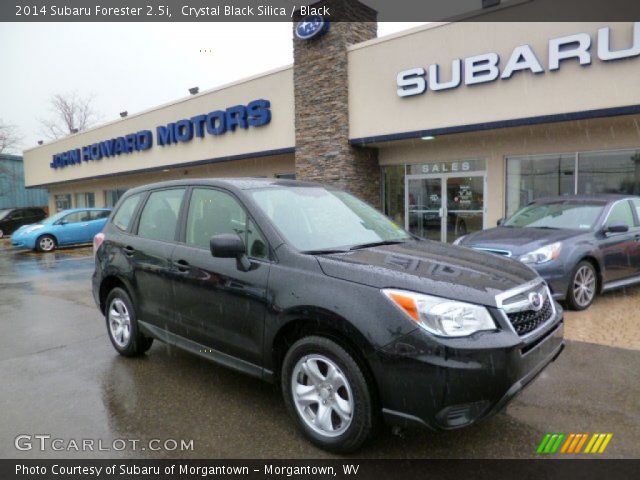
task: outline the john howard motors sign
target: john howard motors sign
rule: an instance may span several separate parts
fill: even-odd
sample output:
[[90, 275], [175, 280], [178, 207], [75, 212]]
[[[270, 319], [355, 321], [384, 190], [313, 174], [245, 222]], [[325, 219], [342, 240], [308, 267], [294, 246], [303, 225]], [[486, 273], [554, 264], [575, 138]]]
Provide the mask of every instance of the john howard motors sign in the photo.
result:
[[[169, 145], [190, 142], [196, 137], [202, 138], [207, 135], [216, 136], [223, 135], [229, 132], [234, 132], [237, 128], [246, 129], [263, 126], [271, 122], [270, 100], [258, 99], [243, 105], [236, 105], [223, 110], [217, 110], [156, 127], [155, 131], [156, 135], [155, 144], [162, 147]], [[111, 157], [149, 150], [154, 147], [154, 136], [152, 130], [142, 130], [59, 153], [53, 155], [50, 167], [56, 169]]]

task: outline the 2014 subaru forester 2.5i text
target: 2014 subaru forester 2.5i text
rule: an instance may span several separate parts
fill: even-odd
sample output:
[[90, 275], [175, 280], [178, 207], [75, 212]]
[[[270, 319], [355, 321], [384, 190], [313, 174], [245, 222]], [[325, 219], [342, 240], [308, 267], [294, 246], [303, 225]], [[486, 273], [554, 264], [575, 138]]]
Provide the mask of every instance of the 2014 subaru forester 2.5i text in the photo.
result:
[[382, 421], [399, 426], [419, 425], [438, 430], [465, 427], [498, 411], [559, 354], [563, 347], [563, 315], [543, 280], [530, 268], [515, 260], [413, 237], [376, 210], [345, 192], [316, 184], [274, 179], [214, 179], [164, 182], [131, 190], [120, 200], [103, 232], [95, 237], [96, 264], [93, 280], [94, 298], [103, 313], [114, 349], [127, 357], [146, 353], [155, 338], [244, 373], [279, 384], [288, 410], [308, 439], [325, 449], [341, 452], [356, 451]]

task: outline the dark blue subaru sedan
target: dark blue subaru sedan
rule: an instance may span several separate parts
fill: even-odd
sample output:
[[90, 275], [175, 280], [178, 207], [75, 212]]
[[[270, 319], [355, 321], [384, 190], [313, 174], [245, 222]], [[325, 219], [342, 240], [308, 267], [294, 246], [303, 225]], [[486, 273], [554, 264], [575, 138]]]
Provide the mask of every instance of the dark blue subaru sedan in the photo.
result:
[[555, 298], [566, 302], [572, 309], [581, 310], [589, 308], [598, 293], [640, 282], [640, 196], [605, 194], [599, 195], [567, 196], [538, 199], [518, 211], [508, 219], [499, 221], [498, 227], [478, 232], [459, 238], [455, 243], [464, 246], [518, 259], [538, 272], [547, 282]]

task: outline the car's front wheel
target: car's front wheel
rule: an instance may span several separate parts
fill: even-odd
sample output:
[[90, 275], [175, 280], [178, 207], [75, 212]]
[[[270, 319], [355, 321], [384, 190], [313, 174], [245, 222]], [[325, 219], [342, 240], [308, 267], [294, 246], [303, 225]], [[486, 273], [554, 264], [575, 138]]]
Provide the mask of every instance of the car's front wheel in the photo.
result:
[[36, 249], [40, 252], [50, 252], [55, 250], [57, 246], [56, 240], [53, 236], [49, 235], [42, 235], [37, 239], [36, 244]]
[[364, 374], [352, 355], [335, 342], [324, 337], [311, 336], [300, 339], [292, 345], [286, 354], [282, 367], [281, 384], [286, 406], [307, 438], [320, 447], [333, 452], [346, 453], [356, 451], [369, 437], [373, 429], [375, 412], [372, 403], [372, 395]]
[[132, 302], [126, 291], [120, 288], [114, 288], [108, 295], [106, 303], [105, 315], [109, 337], [115, 349], [123, 356], [131, 357], [144, 354], [151, 346], [154, 340], [141, 334], [138, 327], [136, 313]]
[[577, 264], [572, 273], [571, 282], [568, 289], [567, 296], [567, 302], [569, 307], [574, 310], [585, 310], [592, 304], [596, 297], [598, 284], [597, 273], [593, 264], [588, 261], [582, 261]]

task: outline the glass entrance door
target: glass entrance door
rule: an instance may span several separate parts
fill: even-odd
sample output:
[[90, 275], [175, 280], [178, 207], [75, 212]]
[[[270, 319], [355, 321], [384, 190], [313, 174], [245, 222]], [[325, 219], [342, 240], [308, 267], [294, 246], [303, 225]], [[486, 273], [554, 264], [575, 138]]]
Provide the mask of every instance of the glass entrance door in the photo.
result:
[[458, 238], [472, 232], [483, 230], [484, 199], [484, 177], [480, 176], [471, 176], [467, 177], [451, 177], [446, 179], [447, 197], [447, 209], [445, 233], [446, 236], [445, 241], [452, 242]]
[[452, 174], [438, 176], [428, 175], [407, 175], [406, 180], [406, 209], [407, 213], [405, 229], [424, 238], [446, 242], [452, 242], [461, 236], [483, 229], [484, 209], [484, 174], [461, 176]]
[[406, 222], [407, 222], [406, 229], [415, 234], [421, 237], [433, 240], [441, 240], [442, 193], [442, 178], [425, 178], [408, 176], [406, 190], [407, 211]]

